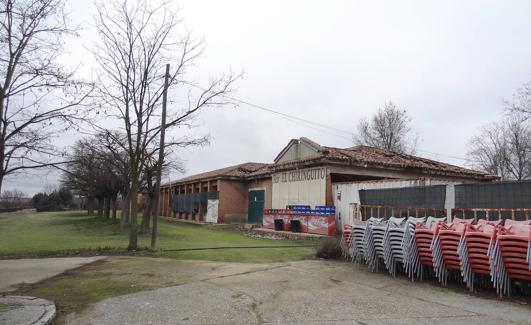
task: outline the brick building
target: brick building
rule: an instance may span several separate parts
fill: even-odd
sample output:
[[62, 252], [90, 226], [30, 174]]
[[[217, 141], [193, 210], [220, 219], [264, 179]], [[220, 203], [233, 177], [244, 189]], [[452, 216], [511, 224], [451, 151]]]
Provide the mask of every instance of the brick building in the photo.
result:
[[410, 155], [401, 154], [366, 146], [357, 146], [349, 148], [338, 148], [322, 146], [306, 138], [291, 140], [280, 152], [271, 164], [257, 163], [246, 163], [186, 177], [161, 186], [161, 212], [162, 216], [192, 220], [223, 223], [240, 222], [261, 223], [263, 210], [270, 208], [283, 208], [287, 205], [301, 204], [310, 205], [334, 205], [334, 200], [332, 194], [333, 184], [345, 182], [364, 182], [373, 180], [396, 179], [435, 179], [465, 183], [491, 181], [497, 178], [482, 172]]

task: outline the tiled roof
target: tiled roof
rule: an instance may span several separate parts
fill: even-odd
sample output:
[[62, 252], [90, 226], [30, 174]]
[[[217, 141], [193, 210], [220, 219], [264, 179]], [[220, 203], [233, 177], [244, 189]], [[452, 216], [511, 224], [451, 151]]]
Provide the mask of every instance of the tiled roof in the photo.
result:
[[[411, 155], [396, 153], [388, 150], [365, 146], [357, 146], [349, 148], [340, 148], [320, 146], [319, 155], [303, 159], [287, 161], [270, 165], [268, 169], [273, 172], [290, 169], [296, 166], [304, 164], [308, 165], [326, 162], [333, 162], [341, 164], [362, 167], [405, 169], [415, 170], [420, 172], [424, 172], [428, 175], [437, 175], [444, 174], [448, 176], [458, 176], [481, 180], [492, 180], [497, 178], [483, 172], [445, 163]], [[307, 141], [304, 137], [301, 140]], [[267, 171], [263, 170], [257, 173]]]
[[387, 167], [408, 168], [417, 169], [435, 172], [440, 172], [463, 175], [484, 177], [489, 176], [483, 172], [441, 162], [406, 154], [401, 154], [378, 148], [366, 146], [357, 146], [355, 147], [343, 149], [330, 147], [325, 147], [325, 156], [331, 160], [346, 161], [350, 163], [379, 167]]
[[[338, 148], [321, 146], [312, 141], [314, 147], [318, 148], [318, 155], [303, 159], [271, 164], [257, 163], [250, 162], [228, 167], [194, 175], [180, 179], [171, 184], [186, 183], [203, 180], [225, 178], [248, 179], [266, 177], [273, 173], [298, 167], [318, 164], [323, 163], [335, 163], [346, 165], [361, 167], [404, 169], [424, 173], [428, 176], [433, 175], [438, 175], [462, 177], [478, 180], [493, 180], [497, 178], [482, 172], [424, 158], [406, 154], [401, 154], [378, 148], [366, 146], [357, 146], [349, 148]], [[301, 138], [301, 141], [311, 141], [305, 138]]]
[[171, 183], [187, 183], [195, 181], [210, 179], [225, 178], [244, 178], [269, 166], [269, 164], [250, 162], [245, 163], [223, 168], [211, 171], [193, 175], [177, 180]]

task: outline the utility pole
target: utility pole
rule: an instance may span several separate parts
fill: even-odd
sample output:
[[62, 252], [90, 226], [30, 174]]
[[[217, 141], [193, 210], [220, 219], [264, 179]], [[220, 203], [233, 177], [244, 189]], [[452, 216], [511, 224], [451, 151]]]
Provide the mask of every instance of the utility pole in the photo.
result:
[[166, 64], [165, 80], [164, 85], [163, 97], [162, 106], [161, 127], [160, 134], [160, 144], [157, 171], [157, 177], [154, 192], [155, 190], [155, 213], [152, 219], [151, 250], [155, 250], [156, 246], [157, 232], [157, 222], [160, 211], [159, 207], [161, 178], [162, 170], [164, 159], [165, 134], [166, 122], [167, 99], [167, 95], [169, 79], [169, 73], [170, 65]]

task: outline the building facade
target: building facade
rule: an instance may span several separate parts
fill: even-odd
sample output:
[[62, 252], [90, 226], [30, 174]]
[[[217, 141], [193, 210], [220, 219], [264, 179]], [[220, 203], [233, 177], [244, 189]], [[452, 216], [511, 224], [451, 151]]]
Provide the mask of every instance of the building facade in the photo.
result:
[[394, 180], [439, 180], [439, 182], [458, 183], [487, 182], [497, 178], [481, 172], [423, 158], [365, 146], [358, 146], [350, 148], [338, 148], [322, 146], [306, 138], [291, 140], [280, 152], [271, 164], [257, 163], [245, 163], [187, 177], [162, 185], [161, 190], [160, 211], [163, 216], [191, 220], [219, 223], [261, 223], [264, 209], [280, 209], [290, 205], [334, 205], [334, 185], [345, 183], [361, 183], [371, 181]]

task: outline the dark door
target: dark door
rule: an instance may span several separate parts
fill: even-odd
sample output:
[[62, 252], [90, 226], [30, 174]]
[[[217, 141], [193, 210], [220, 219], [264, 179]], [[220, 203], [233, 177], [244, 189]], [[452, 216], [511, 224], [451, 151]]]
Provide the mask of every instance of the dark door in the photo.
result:
[[264, 190], [251, 190], [248, 195], [249, 199], [248, 208], [248, 223], [255, 224], [262, 224], [264, 206], [265, 192]]

